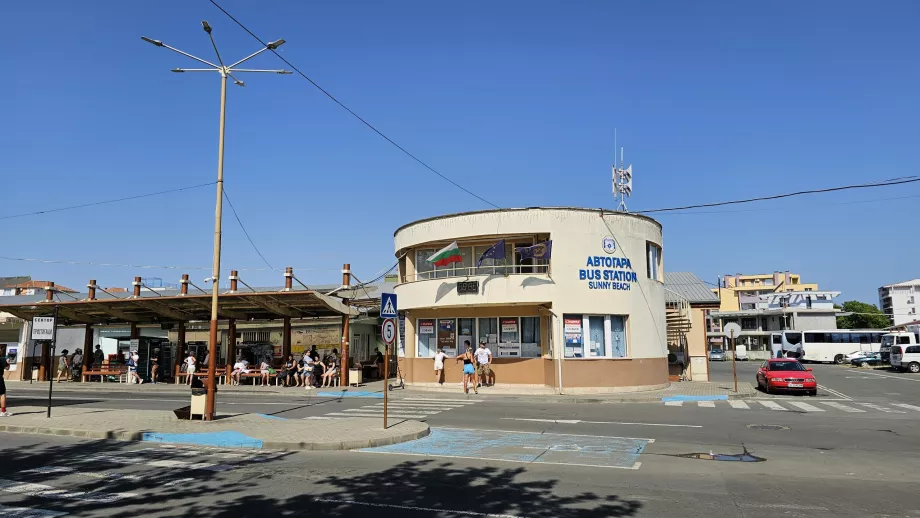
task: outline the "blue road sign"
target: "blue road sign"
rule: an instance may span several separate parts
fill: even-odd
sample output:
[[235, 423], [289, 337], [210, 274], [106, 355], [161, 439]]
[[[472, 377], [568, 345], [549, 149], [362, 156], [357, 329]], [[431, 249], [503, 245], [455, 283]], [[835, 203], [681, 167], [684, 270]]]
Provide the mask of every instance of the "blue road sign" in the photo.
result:
[[396, 294], [388, 293], [381, 293], [381, 303], [380, 318], [397, 318], [397, 298]]

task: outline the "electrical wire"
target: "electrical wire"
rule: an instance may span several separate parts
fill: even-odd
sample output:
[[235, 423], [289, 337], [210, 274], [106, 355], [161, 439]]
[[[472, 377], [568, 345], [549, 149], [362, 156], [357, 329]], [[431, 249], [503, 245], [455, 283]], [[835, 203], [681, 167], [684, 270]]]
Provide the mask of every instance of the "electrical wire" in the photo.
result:
[[[500, 207], [466, 188], [445, 175], [438, 171], [397, 143], [330, 93], [280, 54], [273, 48], [269, 48], [277, 57], [331, 100], [379, 136], [416, 162], [425, 168], [456, 187], [486, 204], [496, 208]], [[208, 0], [212, 4], [262, 45], [268, 47], [267, 43], [255, 34], [214, 0]]]
[[[165, 269], [210, 271], [213, 267], [195, 266], [157, 265], [146, 265], [115, 263], [104, 263], [84, 261], [68, 261], [44, 259], [32, 258], [20, 258], [0, 256], [0, 260], [4, 260], [26, 262], [36, 262], [50, 264], [59, 264], [82, 265], [109, 267], [123, 267], [147, 269]], [[274, 269], [270, 270], [267, 268], [221, 268], [221, 271], [228, 271], [232, 270], [245, 271], [279, 271]], [[339, 271], [339, 268], [298, 268], [298, 270], [305, 271]]]
[[775, 195], [711, 203], [690, 205], [678, 207], [660, 208], [634, 212], [634, 214], [645, 214], [676, 211], [699, 208], [712, 207], [747, 203], [785, 198], [804, 195], [833, 192], [848, 190], [881, 187], [920, 182], [920, 177], [914, 176], [910, 176], [881, 181], [872, 183], [847, 185], [817, 189], [799, 191]]
[[214, 182], [206, 183], [167, 190], [114, 199], [93, 202], [77, 205], [44, 210], [27, 213], [17, 214], [4, 216], [0, 216], [0, 220], [3, 220], [50, 213], [82, 208], [143, 198], [193, 189], [217, 184]]
[[240, 227], [255, 251], [271, 271], [277, 271], [267, 260], [260, 250], [255, 244], [242, 222], [231, 201], [227, 193], [226, 188], [223, 188], [223, 197], [226, 199]]
[[[663, 215], [685, 215], [708, 214], [725, 214], [747, 212], [777, 212], [777, 207], [767, 207], [769, 208], [746, 209], [715, 211], [698, 211], [676, 212], [670, 212]], [[884, 201], [891, 201], [907, 199], [920, 198], [920, 194], [916, 195], [902, 196], [897, 197], [879, 198], [868, 200], [860, 200], [852, 201], [810, 205], [810, 207], [822, 207], [848, 205], [883, 202]]]

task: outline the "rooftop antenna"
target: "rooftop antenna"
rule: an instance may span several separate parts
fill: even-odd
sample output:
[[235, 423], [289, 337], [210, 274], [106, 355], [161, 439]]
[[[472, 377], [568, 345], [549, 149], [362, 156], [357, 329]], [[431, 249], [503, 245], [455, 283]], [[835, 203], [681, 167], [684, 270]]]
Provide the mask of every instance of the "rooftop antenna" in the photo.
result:
[[[620, 146], [620, 161], [618, 167], [615, 156], [614, 164], [612, 174], [613, 192], [614, 196], [617, 201], [617, 211], [628, 212], [626, 202], [626, 198], [630, 197], [632, 192], [632, 166], [625, 167], [624, 156], [624, 148]], [[616, 149], [616, 128], [615, 130], [615, 151]]]

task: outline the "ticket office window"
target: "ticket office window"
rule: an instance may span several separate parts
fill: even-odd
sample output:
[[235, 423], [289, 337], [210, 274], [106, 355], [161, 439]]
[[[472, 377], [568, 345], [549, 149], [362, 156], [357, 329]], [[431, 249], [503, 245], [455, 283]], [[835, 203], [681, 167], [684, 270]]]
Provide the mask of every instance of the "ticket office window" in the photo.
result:
[[418, 319], [416, 323], [417, 351], [417, 357], [422, 358], [433, 357], [436, 351], [437, 345], [437, 336], [436, 332], [437, 324], [435, 319]]
[[626, 317], [619, 315], [565, 315], [565, 335], [566, 341], [565, 358], [626, 358], [628, 354], [626, 334]]

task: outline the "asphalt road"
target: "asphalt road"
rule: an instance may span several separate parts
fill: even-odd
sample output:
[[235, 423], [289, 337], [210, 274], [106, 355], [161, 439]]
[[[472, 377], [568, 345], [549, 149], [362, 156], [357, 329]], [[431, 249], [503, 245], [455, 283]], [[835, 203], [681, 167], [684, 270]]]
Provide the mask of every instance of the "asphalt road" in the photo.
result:
[[[394, 391], [389, 415], [424, 420], [433, 427], [431, 438], [369, 451], [282, 454], [133, 443], [81, 441], [67, 438], [0, 434], [0, 516], [130, 516], [347, 516], [452, 517], [473, 516], [555, 517], [648, 516], [920, 516], [916, 493], [920, 477], [920, 386], [908, 375], [815, 364], [814, 370], [823, 388], [819, 397], [759, 395], [742, 401], [686, 402], [678, 406], [661, 403], [563, 404], [457, 395], [431, 395]], [[341, 398], [224, 394], [219, 402], [222, 411], [266, 413], [289, 419], [333, 419], [349, 415], [381, 415], [383, 401], [377, 397]], [[180, 395], [150, 394], [141, 387], [133, 393], [56, 390], [56, 404], [125, 409], [127, 420], [132, 408], [173, 408], [187, 402]], [[11, 406], [43, 400], [43, 390], [19, 385], [11, 389]], [[761, 461], [701, 460], [699, 454], [740, 454], [746, 450]], [[731, 362], [712, 366], [718, 381], [731, 380]], [[738, 364], [739, 375], [752, 379], [757, 363]], [[45, 514], [16, 514], [11, 508], [25, 508]]]

